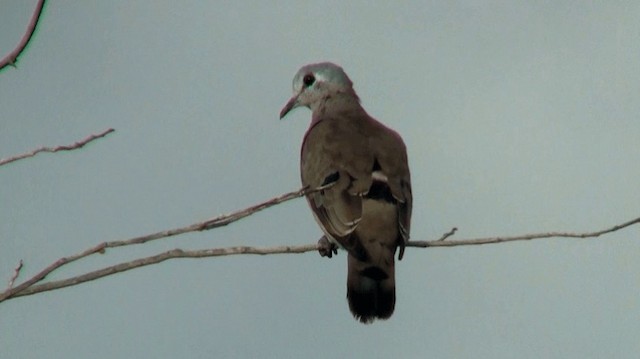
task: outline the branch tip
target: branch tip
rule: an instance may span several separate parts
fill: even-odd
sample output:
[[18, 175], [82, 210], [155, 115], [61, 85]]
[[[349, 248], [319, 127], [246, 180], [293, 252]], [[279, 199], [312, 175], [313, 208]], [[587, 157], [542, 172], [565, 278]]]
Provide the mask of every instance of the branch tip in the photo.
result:
[[437, 241], [443, 241], [450, 237], [454, 235], [458, 229], [457, 227], [453, 227], [451, 230], [443, 234]]
[[29, 152], [17, 155], [3, 159], [0, 159], [0, 166], [19, 160], [35, 156], [39, 153], [44, 152], [54, 153], [60, 151], [68, 151], [78, 149], [83, 147], [87, 144], [93, 141], [104, 137], [110, 133], [115, 132], [115, 129], [110, 128], [97, 134], [92, 134], [87, 137], [86, 138], [71, 145], [61, 145], [54, 147], [41, 147]]
[[23, 267], [23, 261], [24, 260], [20, 259], [18, 265], [14, 268], [14, 272], [8, 283], [8, 289], [11, 289], [13, 286], [20, 273], [20, 272]]

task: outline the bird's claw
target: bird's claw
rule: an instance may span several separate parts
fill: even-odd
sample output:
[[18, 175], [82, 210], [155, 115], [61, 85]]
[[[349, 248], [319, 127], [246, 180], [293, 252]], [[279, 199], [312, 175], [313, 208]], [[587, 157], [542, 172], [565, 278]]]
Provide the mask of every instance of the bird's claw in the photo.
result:
[[321, 256], [321, 257], [325, 257], [332, 258], [333, 254], [337, 254], [338, 247], [336, 244], [329, 241], [326, 236], [322, 236], [318, 241], [318, 251]]

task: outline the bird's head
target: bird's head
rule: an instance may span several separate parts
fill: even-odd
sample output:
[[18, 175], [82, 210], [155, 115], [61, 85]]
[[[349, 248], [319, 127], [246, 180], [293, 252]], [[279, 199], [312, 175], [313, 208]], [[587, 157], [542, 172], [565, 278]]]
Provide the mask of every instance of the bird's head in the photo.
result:
[[312, 111], [328, 98], [335, 94], [340, 94], [340, 93], [352, 95], [357, 101], [357, 97], [354, 91], [352, 82], [340, 66], [329, 62], [323, 62], [304, 66], [295, 75], [293, 81], [293, 95], [281, 111], [280, 118], [284, 118], [290, 111], [298, 107], [304, 106], [310, 108]]

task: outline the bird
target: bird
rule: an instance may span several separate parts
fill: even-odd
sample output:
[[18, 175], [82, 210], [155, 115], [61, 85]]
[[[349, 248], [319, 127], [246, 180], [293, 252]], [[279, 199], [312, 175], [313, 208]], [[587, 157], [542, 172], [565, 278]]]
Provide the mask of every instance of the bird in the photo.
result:
[[300, 162], [302, 186], [307, 189], [305, 196], [315, 219], [324, 233], [317, 245], [320, 256], [332, 257], [340, 247], [347, 251], [347, 298], [350, 310], [355, 319], [366, 324], [390, 318], [394, 311], [396, 299], [395, 284], [395, 253], [399, 249], [398, 260], [402, 259], [409, 238], [412, 206], [412, 192], [406, 147], [399, 134], [372, 117], [364, 109], [350, 79], [340, 66], [328, 61], [302, 66], [293, 77], [293, 95], [280, 112], [280, 120], [297, 107], [308, 107], [312, 112], [311, 123], [303, 139]]

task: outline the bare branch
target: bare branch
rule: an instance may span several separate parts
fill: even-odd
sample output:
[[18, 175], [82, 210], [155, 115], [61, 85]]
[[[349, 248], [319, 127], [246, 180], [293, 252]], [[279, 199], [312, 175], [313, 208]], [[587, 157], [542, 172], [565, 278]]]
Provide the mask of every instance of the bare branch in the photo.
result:
[[409, 247], [417, 247], [421, 248], [432, 247], [449, 247], [467, 245], [472, 245], [491, 244], [516, 241], [551, 238], [594, 238], [606, 234], [640, 223], [640, 217], [621, 224], [620, 224], [598, 231], [581, 233], [563, 232], [552, 232], [529, 234], [517, 236], [495, 237], [472, 239], [467, 239], [448, 241], [438, 240], [440, 241], [411, 241], [406, 245]]
[[[241, 246], [222, 248], [218, 248], [187, 251], [180, 249], [175, 249], [161, 253], [156, 255], [125, 262], [74, 277], [62, 280], [50, 282], [34, 286], [12, 295], [11, 297], [25, 296], [75, 285], [107, 276], [137, 268], [162, 262], [169, 259], [180, 258], [197, 258], [212, 257], [243, 254], [256, 254], [260, 255], [292, 253], [303, 253], [317, 250], [317, 246], [313, 244], [298, 246], [283, 246], [264, 248]], [[0, 302], [6, 298], [0, 296]]]
[[13, 286], [15, 281], [18, 277], [23, 266], [23, 260], [21, 259], [18, 264], [14, 270], [14, 274], [13, 274], [8, 283], [8, 289], [11, 289]]
[[16, 67], [16, 63], [18, 58], [26, 47], [31, 39], [40, 18], [45, 2], [45, 0], [39, 0], [28, 25], [25, 33], [16, 47], [16, 48], [2, 59], [0, 61], [0, 70], [8, 66]]
[[104, 253], [107, 248], [114, 248], [129, 245], [140, 244], [159, 239], [190, 232], [208, 230], [227, 225], [267, 208], [302, 196], [307, 193], [311, 193], [326, 188], [326, 186], [313, 190], [308, 190], [304, 188], [284, 194], [253, 206], [225, 215], [221, 215], [208, 220], [183, 227], [158, 232], [125, 240], [117, 241], [104, 242], [71, 256], [61, 258], [45, 268], [34, 276], [26, 281], [15, 287], [11, 288], [0, 294], [0, 302], [15, 296], [19, 293], [41, 281], [52, 272], [65, 265], [82, 258], [98, 253]]
[[[298, 246], [283, 246], [264, 248], [241, 246], [186, 251], [181, 249], [175, 249], [152, 256], [121, 263], [84, 274], [61, 280], [35, 285], [34, 284], [43, 279], [47, 274], [63, 265], [72, 261], [94, 253], [104, 252], [107, 242], [94, 247], [74, 256], [60, 259], [32, 278], [14, 289], [10, 289], [0, 294], [0, 302], [8, 299], [62, 288], [75, 285], [133, 269], [162, 262], [169, 259], [178, 258], [198, 258], [245, 254], [257, 254], [261, 255], [291, 253], [304, 253], [318, 250], [318, 244], [310, 244]], [[442, 240], [454, 234], [456, 227], [437, 240], [423, 241], [411, 241], [407, 243], [407, 247], [416, 247], [420, 248], [433, 247], [447, 247], [469, 245], [490, 244], [521, 240], [530, 240], [556, 237], [563, 238], [593, 238], [631, 226], [640, 222], [640, 217], [632, 220], [600, 231], [580, 233], [562, 232], [552, 232], [506, 237], [496, 237], [448, 241]], [[281, 198], [288, 198], [280, 202], [304, 195], [304, 189], [286, 194], [250, 208], [256, 208]], [[230, 223], [243, 217], [232, 219], [225, 219]], [[216, 218], [225, 218], [234, 217], [232, 214]], [[234, 213], [243, 213], [249, 209], [236, 212]]]
[[90, 142], [103, 137], [115, 131], [112, 127], [106, 130], [97, 134], [92, 134], [84, 139], [73, 144], [69, 145], [62, 145], [54, 147], [41, 147], [32, 151], [3, 159], [0, 159], [0, 166], [19, 160], [26, 158], [32, 157], [41, 152], [48, 152], [52, 153], [60, 151], [68, 151], [78, 149], [83, 147]]

